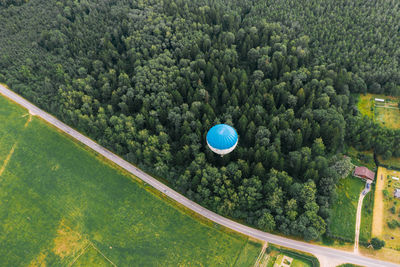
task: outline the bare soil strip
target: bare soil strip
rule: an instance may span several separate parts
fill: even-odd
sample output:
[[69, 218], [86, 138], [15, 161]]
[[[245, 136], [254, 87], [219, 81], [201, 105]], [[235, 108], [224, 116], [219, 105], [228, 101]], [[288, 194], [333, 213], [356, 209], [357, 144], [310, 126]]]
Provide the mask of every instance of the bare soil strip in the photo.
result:
[[3, 165], [0, 170], [0, 176], [1, 176], [5, 169], [8, 163], [11, 158], [11, 157], [15, 150], [17, 143], [15, 143], [11, 149], [9, 153], [4, 161]]
[[363, 190], [360, 194], [357, 208], [356, 221], [355, 237], [354, 248], [354, 253], [357, 253], [358, 255], [359, 239], [360, 230], [362, 211], [362, 206], [363, 200], [365, 195], [363, 193], [365, 189], [363, 189]]
[[383, 227], [383, 216], [384, 210], [383, 195], [384, 183], [384, 179], [386, 179], [385, 174], [382, 167], [378, 167], [378, 171], [376, 181], [376, 187], [373, 212], [372, 234], [373, 237], [377, 237], [381, 236]]
[[32, 116], [30, 112], [29, 117], [24, 126], [25, 129], [32, 120]]

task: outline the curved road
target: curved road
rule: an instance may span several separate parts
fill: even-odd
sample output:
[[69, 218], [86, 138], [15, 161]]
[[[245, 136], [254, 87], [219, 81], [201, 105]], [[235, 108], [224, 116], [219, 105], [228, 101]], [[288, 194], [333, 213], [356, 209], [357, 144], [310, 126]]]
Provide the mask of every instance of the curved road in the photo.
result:
[[30, 112], [56, 127], [92, 149], [106, 158], [117, 164], [132, 174], [136, 176], [156, 189], [188, 208], [214, 222], [253, 238], [269, 242], [290, 248], [333, 259], [339, 260], [345, 262], [364, 266], [379, 267], [385, 266], [390, 267], [400, 266], [396, 264], [370, 258], [352, 253], [299, 241], [264, 232], [241, 224], [219, 215], [195, 203], [142, 171], [113, 153], [96, 143], [60, 121], [51, 115], [40, 109], [20, 96], [0, 84], [0, 93], [15, 102], [29, 110]]

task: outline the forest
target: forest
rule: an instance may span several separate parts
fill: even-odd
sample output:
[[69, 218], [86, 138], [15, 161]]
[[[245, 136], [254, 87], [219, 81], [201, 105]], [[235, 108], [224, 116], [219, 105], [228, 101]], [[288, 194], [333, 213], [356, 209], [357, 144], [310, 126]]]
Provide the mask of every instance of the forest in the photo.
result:
[[[307, 240], [319, 239], [327, 230], [331, 203], [335, 197], [335, 187], [340, 176], [340, 163], [348, 145], [363, 150], [373, 150], [384, 157], [400, 156], [400, 131], [385, 129], [359, 114], [356, 107], [357, 93], [373, 92], [400, 95], [400, 2], [379, 0], [328, 0], [324, 1], [274, 0], [243, 1], [235, 0], [164, 0], [56, 1], [36, 0], [24, 1], [0, 0], [0, 80], [25, 97], [121, 156], [153, 174], [191, 199], [221, 214], [264, 230], [299, 236]], [[219, 122], [234, 126], [240, 137], [238, 147], [232, 153], [221, 158], [208, 149], [205, 140], [208, 129]]]

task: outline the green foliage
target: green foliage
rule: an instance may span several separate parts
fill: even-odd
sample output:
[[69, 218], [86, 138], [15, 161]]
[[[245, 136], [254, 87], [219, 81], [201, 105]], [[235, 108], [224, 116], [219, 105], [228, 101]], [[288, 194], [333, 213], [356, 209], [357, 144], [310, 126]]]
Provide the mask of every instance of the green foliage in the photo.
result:
[[390, 212], [393, 214], [397, 213], [396, 212], [396, 210], [395, 206], [393, 206], [390, 208]]
[[[288, 35], [300, 36], [297, 49], [299, 61], [312, 59], [317, 64], [333, 64], [339, 71], [341, 78], [335, 81], [335, 89], [340, 90], [353, 90], [361, 93], [367, 90], [376, 93], [386, 92], [387, 94], [400, 95], [399, 81], [398, 50], [400, 40], [398, 24], [392, 22], [400, 20], [399, 6], [394, 2], [374, 0], [367, 3], [362, 0], [348, 1], [342, 0], [338, 1], [332, 0], [323, 1], [289, 0], [285, 1], [275, 0], [268, 1], [258, 1], [251, 10], [250, 21], [255, 21], [261, 17], [266, 20], [276, 22], [275, 27], [284, 28]], [[351, 77], [352, 83], [348, 88], [345, 81], [348, 77], [346, 73], [341, 71], [341, 67], [356, 74]]]
[[267, 213], [264, 213], [262, 217], [258, 220], [257, 225], [262, 230], [270, 232], [270, 231], [274, 230], [276, 225], [275, 224], [274, 218], [271, 214], [266, 212]]
[[[163, 179], [182, 194], [219, 213], [256, 226], [267, 212], [274, 218], [276, 231], [317, 240], [324, 232], [338, 177], [346, 174], [348, 164], [332, 167], [331, 157], [343, 150], [345, 141], [359, 149], [374, 149], [378, 155], [400, 155], [400, 132], [378, 127], [368, 119], [359, 117], [354, 109], [355, 100], [350, 93], [370, 91], [397, 94], [399, 90], [399, 73], [396, 61], [399, 42], [395, 27], [399, 8], [387, 3], [360, 5], [360, 0], [352, 4], [330, 0], [323, 3], [308, 1], [233, 1], [227, 4], [225, 0], [209, 1], [170, 0], [160, 1], [58, 1], [32, 0], [19, 6], [6, 4], [0, 11], [0, 76], [11, 88], [121, 156]], [[240, 141], [235, 151], [222, 158], [208, 150], [205, 139], [208, 129], [215, 123], [228, 123], [238, 130]], [[322, 15], [323, 10], [330, 10], [330, 16]]]
[[390, 195], [388, 190], [386, 189], [385, 188], [382, 192], [385, 198], [389, 198], [389, 194]]
[[346, 156], [342, 157], [344, 158], [334, 157], [333, 159], [334, 163], [330, 168], [338, 174], [341, 179], [346, 178], [354, 168], [354, 166], [351, 162], [351, 158]]
[[385, 242], [386, 241], [382, 240], [379, 239], [375, 237], [371, 239], [371, 244], [375, 250], [378, 250], [385, 246]]
[[395, 229], [396, 227], [400, 227], [400, 224], [398, 220], [394, 219], [391, 219], [393, 220], [387, 222], [388, 225], [390, 229]]

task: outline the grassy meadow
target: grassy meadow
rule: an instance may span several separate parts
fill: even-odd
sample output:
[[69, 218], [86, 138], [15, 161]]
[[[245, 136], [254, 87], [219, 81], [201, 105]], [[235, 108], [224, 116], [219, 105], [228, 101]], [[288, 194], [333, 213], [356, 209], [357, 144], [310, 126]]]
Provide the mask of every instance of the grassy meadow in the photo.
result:
[[360, 113], [372, 119], [374, 118], [374, 114], [373, 110], [374, 106], [374, 98], [372, 94], [360, 94], [359, 99], [357, 106]]
[[206, 220], [197, 218], [161, 195], [144, 186], [127, 173], [108, 163], [103, 159], [39, 119], [30, 116], [26, 110], [0, 97], [0, 168], [3, 169], [0, 176], [0, 262], [5, 266], [201, 266], [253, 266], [262, 246], [240, 235], [218, 227]]
[[[400, 99], [399, 97], [395, 97], [382, 95], [370, 94], [361, 94], [359, 98], [358, 106], [358, 110], [364, 115], [372, 119], [383, 126], [392, 129], [400, 129], [400, 110], [398, 106]], [[380, 98], [386, 101], [383, 103], [377, 102], [373, 99]]]
[[[358, 178], [353, 177], [350, 175], [349, 177], [340, 180], [337, 186], [336, 192], [337, 196], [336, 200], [333, 204], [331, 209], [330, 222], [328, 227], [331, 234], [336, 237], [340, 237], [352, 242], [355, 237], [355, 231], [356, 215], [359, 196], [362, 190], [365, 186], [365, 182]], [[363, 216], [362, 221], [365, 220]]]

